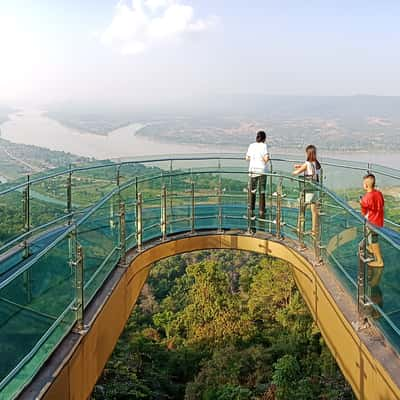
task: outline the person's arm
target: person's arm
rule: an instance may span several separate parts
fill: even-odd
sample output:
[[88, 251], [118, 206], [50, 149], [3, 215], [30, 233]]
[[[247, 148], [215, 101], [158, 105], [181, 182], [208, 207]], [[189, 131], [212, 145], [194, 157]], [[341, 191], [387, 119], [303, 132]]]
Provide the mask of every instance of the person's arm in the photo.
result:
[[307, 164], [305, 163], [301, 165], [299, 165], [296, 169], [296, 165], [295, 168], [295, 170], [291, 173], [294, 175], [298, 175], [306, 171], [307, 169]]
[[264, 145], [264, 150], [262, 156], [264, 162], [267, 163], [269, 162], [269, 156], [268, 147], [266, 143]]
[[246, 154], [246, 159], [248, 162], [251, 158], [250, 155], [250, 145], [249, 147]]
[[364, 217], [367, 214], [369, 206], [368, 202], [365, 195], [360, 199], [361, 213]]

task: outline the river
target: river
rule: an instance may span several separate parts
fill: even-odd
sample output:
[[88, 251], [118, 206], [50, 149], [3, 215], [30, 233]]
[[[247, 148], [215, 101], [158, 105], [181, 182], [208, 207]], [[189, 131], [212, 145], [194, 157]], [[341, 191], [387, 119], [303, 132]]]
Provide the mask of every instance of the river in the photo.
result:
[[[245, 152], [246, 148], [230, 147], [223, 145], [183, 145], [172, 143], [162, 143], [146, 139], [134, 134], [144, 125], [134, 124], [115, 130], [104, 136], [81, 132], [65, 126], [54, 120], [47, 117], [43, 111], [33, 110], [24, 110], [9, 116], [9, 120], [0, 126], [2, 138], [17, 143], [28, 144], [99, 159], [118, 158], [128, 158], [137, 156], [158, 155], [164, 155], [173, 156], [179, 154], [218, 153], [227, 152]], [[400, 152], [334, 152], [320, 151], [321, 156], [357, 161], [370, 162], [396, 168], [400, 167]], [[271, 154], [294, 154], [294, 150], [273, 149]], [[299, 154], [301, 159], [304, 154]]]
[[[164, 154], [172, 155], [177, 154], [205, 152], [211, 149], [205, 147], [174, 144], [167, 144], [148, 140], [134, 134], [144, 125], [138, 124], [132, 124], [115, 130], [104, 136], [90, 133], [81, 132], [65, 126], [54, 120], [47, 117], [44, 112], [35, 110], [28, 110], [9, 115], [9, 120], [1, 125], [1, 137], [15, 143], [28, 144], [71, 153], [78, 155], [102, 159]], [[213, 148], [214, 152], [218, 150]]]

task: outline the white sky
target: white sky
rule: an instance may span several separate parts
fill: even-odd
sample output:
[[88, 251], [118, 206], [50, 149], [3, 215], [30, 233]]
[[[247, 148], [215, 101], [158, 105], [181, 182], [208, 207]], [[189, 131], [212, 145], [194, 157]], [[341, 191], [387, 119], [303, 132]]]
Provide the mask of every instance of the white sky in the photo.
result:
[[245, 93], [327, 95], [373, 94], [388, 95], [400, 95], [400, 63], [398, 18], [400, 13], [400, 2], [386, 0], [380, 2], [311, 0], [306, 4], [295, 0], [253, 0], [249, 2], [234, 0], [96, 0], [0, 0], [0, 102], [11, 104], [21, 102], [88, 101], [143, 103], [163, 104], [181, 98], [217, 93]]

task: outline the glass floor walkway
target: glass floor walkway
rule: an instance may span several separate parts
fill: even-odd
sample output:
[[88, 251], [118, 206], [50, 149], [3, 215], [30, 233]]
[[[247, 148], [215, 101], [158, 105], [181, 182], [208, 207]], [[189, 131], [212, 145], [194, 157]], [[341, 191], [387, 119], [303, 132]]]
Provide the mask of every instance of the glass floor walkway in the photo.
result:
[[[316, 185], [291, 175], [293, 163], [300, 160], [276, 157], [272, 162], [272, 171], [266, 175], [266, 212], [264, 218], [254, 217], [248, 207], [249, 199], [247, 164], [239, 155], [205, 155], [163, 159], [136, 160], [119, 163], [108, 162], [74, 166], [67, 170], [53, 171], [44, 176], [37, 176], [0, 186], [0, 399], [13, 399], [28, 384], [65, 336], [82, 322], [85, 309], [126, 252], [153, 240], [184, 232], [240, 230], [249, 234], [256, 230], [269, 233], [278, 238], [291, 238], [314, 250], [316, 258], [324, 262], [359, 306], [360, 314], [369, 316], [396, 350], [400, 350], [400, 275], [397, 270], [400, 245], [400, 209], [397, 204], [400, 193], [400, 171], [374, 165], [323, 159], [323, 183]], [[359, 213], [358, 206], [362, 178], [367, 171], [375, 173], [379, 187], [385, 195], [387, 220], [384, 228], [376, 230], [384, 258], [384, 268], [371, 268], [359, 256], [366, 252], [366, 222]], [[318, 230], [311, 235], [311, 211], [304, 201], [306, 190], [318, 193]]]

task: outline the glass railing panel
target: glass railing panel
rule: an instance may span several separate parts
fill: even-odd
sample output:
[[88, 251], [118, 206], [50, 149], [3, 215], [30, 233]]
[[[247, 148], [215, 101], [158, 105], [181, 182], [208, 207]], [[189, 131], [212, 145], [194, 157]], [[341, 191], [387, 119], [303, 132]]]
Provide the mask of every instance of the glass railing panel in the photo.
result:
[[193, 183], [193, 193], [191, 184], [187, 184], [185, 189], [179, 191], [172, 194], [167, 191], [167, 233], [172, 234], [191, 231], [192, 226], [192, 217], [196, 215], [196, 196], [195, 187]]
[[214, 171], [220, 169], [220, 163], [218, 158], [213, 156], [210, 158], [204, 157], [201, 154], [197, 156], [190, 155], [188, 156], [183, 156], [177, 159], [173, 159], [173, 170], [177, 172], [179, 171], [184, 172], [190, 172], [191, 170], [207, 172], [205, 171]]
[[22, 194], [22, 189], [17, 191], [11, 192], [0, 196], [0, 247], [26, 232], [24, 213], [23, 192]]
[[359, 244], [363, 238], [363, 222], [361, 218], [354, 215], [339, 204], [327, 194], [322, 191], [321, 224], [321, 236], [322, 254], [324, 259], [332, 269], [339, 280], [349, 291], [352, 295], [353, 299], [356, 301], [358, 267], [359, 266], [358, 249]]
[[161, 236], [161, 223], [160, 225], [161, 217], [161, 212], [160, 199], [155, 199], [152, 205], [150, 200], [148, 204], [144, 203], [142, 210], [143, 234], [143, 242], [146, 242]]
[[[213, 173], [204, 172], [202, 173], [195, 173], [188, 176], [193, 181], [195, 190], [195, 205], [196, 209], [195, 214], [195, 229], [199, 230], [216, 229], [218, 225], [218, 205], [219, 199], [218, 195], [220, 188], [222, 191], [222, 177]], [[190, 190], [190, 180], [186, 180], [185, 182], [182, 182], [181, 189], [186, 192]]]
[[30, 228], [33, 229], [44, 225], [48, 225], [57, 220], [59, 225], [66, 223], [66, 218], [63, 222], [59, 220], [65, 218], [68, 211], [67, 190], [67, 181], [66, 176], [62, 175], [63, 176], [54, 177], [30, 184]]
[[343, 166], [322, 164], [323, 172], [323, 182], [324, 186], [333, 191], [340, 197], [348, 203], [351, 207], [358, 208], [359, 199], [359, 195], [362, 194], [362, 187], [363, 177], [367, 172], [367, 170], [357, 166], [353, 167], [347, 167]]
[[241, 155], [236, 154], [226, 155], [225, 154], [220, 158], [218, 160], [218, 166], [219, 166], [221, 170], [226, 171], [231, 170], [239, 172], [243, 174], [243, 172], [248, 170], [249, 162], [245, 160], [245, 154], [239, 154]]
[[142, 222], [143, 242], [148, 241], [160, 236], [161, 232], [161, 196], [164, 187], [167, 194], [168, 194], [167, 179], [163, 174], [146, 179], [140, 180], [138, 186], [138, 193], [142, 193]]
[[288, 174], [289, 176], [294, 169], [294, 165], [304, 161], [300, 158], [295, 156], [291, 157], [287, 157], [278, 155], [272, 155], [272, 159], [270, 165], [271, 169], [272, 167], [272, 172], [279, 173]]
[[85, 305], [88, 304], [109, 274], [118, 262], [120, 256], [119, 249], [120, 226], [119, 223], [119, 205], [118, 196], [114, 195], [92, 213], [83, 223], [78, 226], [78, 243], [83, 249], [84, 291]]
[[[273, 198], [275, 214], [275, 222], [276, 218], [278, 186], [281, 182], [282, 187], [281, 212], [281, 232], [283, 236], [287, 236], [294, 239], [298, 239], [298, 224], [301, 194], [304, 186], [304, 182], [290, 176], [286, 177], [288, 178], [273, 177]], [[311, 218], [309, 214], [309, 204], [306, 208], [305, 220], [306, 218], [304, 237], [305, 239], [310, 231], [310, 224]], [[273, 227], [275, 233], [276, 227], [276, 223]]]
[[[165, 179], [167, 192], [167, 230], [168, 234], [190, 231], [192, 224], [191, 220], [192, 214], [196, 215], [196, 212], [193, 213], [192, 204], [192, 189], [193, 187], [195, 197], [199, 193], [199, 189], [197, 186], [197, 181], [192, 173], [180, 170], [178, 171], [174, 171]], [[196, 199], [194, 205], [196, 206]]]
[[[376, 230], [377, 235], [372, 235], [371, 231], [367, 232], [367, 243], [368, 255], [374, 262], [365, 265], [365, 278], [366, 311], [367, 315], [374, 320], [398, 351], [400, 348], [400, 280], [398, 272], [398, 257], [400, 241], [400, 236], [397, 232], [385, 230], [385, 237], [380, 234], [380, 230]], [[383, 260], [383, 266], [379, 261]]]
[[70, 330], [75, 320], [75, 313], [73, 309], [75, 295], [73, 278], [73, 274], [69, 262], [69, 253], [68, 240], [64, 239], [38, 260], [25, 271], [17, 276], [10, 282], [0, 289], [0, 346], [2, 357], [0, 365], [0, 393], [4, 393], [4, 398], [11, 398], [16, 391], [34, 376], [44, 362], [62, 339]]
[[125, 183], [130, 181], [136, 177], [140, 180], [156, 177], [170, 173], [171, 164], [170, 160], [165, 160], [163, 161], [146, 161], [142, 163], [141, 162], [123, 163], [119, 166], [117, 166], [117, 174], [118, 174], [120, 183]]
[[125, 207], [126, 243], [127, 249], [133, 248], [136, 244], [136, 185], [133, 183], [129, 183], [127, 187], [126, 187], [120, 191], [120, 197]]
[[[224, 172], [220, 174], [220, 183], [218, 180], [217, 187], [217, 201], [218, 225], [221, 225], [222, 229], [247, 229], [247, 202], [248, 196], [247, 192], [248, 182], [248, 173], [243, 173], [243, 169], [240, 173], [238, 172], [233, 173], [229, 172]], [[230, 166], [229, 171], [233, 170]], [[219, 218], [221, 214], [223, 218]]]
[[92, 206], [107, 194], [117, 187], [117, 167], [114, 163], [110, 163], [104, 166], [97, 166], [94, 168], [74, 171], [72, 175], [72, 200], [75, 210], [82, 209]]

